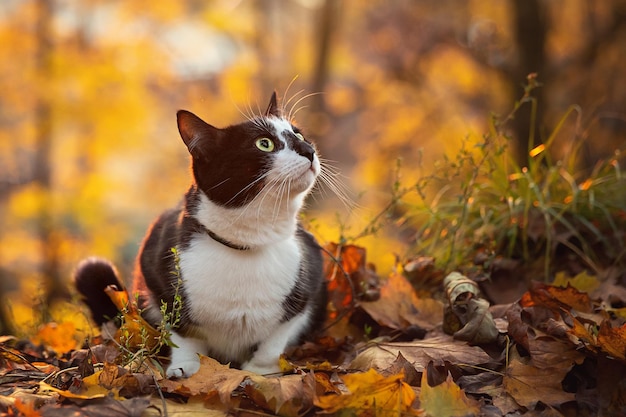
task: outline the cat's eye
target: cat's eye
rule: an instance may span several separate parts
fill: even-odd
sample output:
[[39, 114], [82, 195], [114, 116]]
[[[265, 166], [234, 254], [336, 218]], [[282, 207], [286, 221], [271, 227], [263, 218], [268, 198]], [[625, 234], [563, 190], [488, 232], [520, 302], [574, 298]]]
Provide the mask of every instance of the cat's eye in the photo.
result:
[[255, 142], [256, 147], [262, 151], [267, 152], [271, 152], [273, 151], [275, 146], [273, 141], [271, 139], [262, 137], [256, 140], [256, 144]]
[[305, 140], [304, 136], [300, 133], [295, 133], [295, 135], [299, 140], [303, 141]]

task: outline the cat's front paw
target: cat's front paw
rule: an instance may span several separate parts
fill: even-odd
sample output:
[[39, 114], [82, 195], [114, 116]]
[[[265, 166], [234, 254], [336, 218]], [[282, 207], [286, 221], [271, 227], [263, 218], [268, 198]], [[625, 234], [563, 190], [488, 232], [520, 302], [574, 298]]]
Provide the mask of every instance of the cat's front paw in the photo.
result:
[[262, 375], [281, 373], [281, 371], [277, 361], [274, 363], [259, 363], [253, 359], [242, 365], [242, 369], [248, 371], [256, 373]]
[[189, 360], [178, 362], [173, 362], [167, 367], [166, 375], [168, 378], [173, 377], [189, 377], [197, 372], [200, 368], [200, 363], [199, 359], [197, 360]]

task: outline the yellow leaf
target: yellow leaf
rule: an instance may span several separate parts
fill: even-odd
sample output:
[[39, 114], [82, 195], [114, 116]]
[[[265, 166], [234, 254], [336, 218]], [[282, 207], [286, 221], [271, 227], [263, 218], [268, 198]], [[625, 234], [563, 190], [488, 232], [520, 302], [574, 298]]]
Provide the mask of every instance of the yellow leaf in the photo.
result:
[[555, 277], [554, 281], [551, 285], [566, 288], [568, 283], [579, 291], [582, 292], [590, 293], [597, 289], [600, 285], [600, 283], [596, 277], [587, 273], [587, 271], [583, 271], [574, 277], [570, 277], [564, 272], [558, 272]]
[[441, 384], [434, 387], [429, 386], [427, 380], [427, 370], [425, 369], [422, 375], [421, 385], [420, 402], [422, 410], [425, 411], [427, 416], [438, 417], [457, 417], [478, 415], [480, 410], [477, 404], [465, 395], [464, 391], [459, 388], [448, 373], [447, 379]]
[[403, 381], [404, 375], [401, 373], [387, 377], [382, 376], [371, 368], [368, 372], [345, 375], [341, 377], [349, 391], [348, 394], [340, 395], [332, 394], [324, 395], [316, 399], [315, 405], [323, 409], [325, 413], [333, 413], [345, 409], [355, 410], [359, 413], [369, 410], [378, 416], [418, 415], [419, 413], [412, 406], [415, 396], [413, 389]]
[[155, 349], [159, 342], [160, 333], [146, 321], [140, 314], [135, 304], [129, 301], [127, 292], [123, 290], [120, 291], [109, 285], [104, 291], [122, 314], [124, 319], [124, 324], [123, 328], [119, 329], [116, 334], [116, 340], [120, 342], [123, 335], [124, 337], [124, 345], [128, 348], [146, 348], [149, 350]]

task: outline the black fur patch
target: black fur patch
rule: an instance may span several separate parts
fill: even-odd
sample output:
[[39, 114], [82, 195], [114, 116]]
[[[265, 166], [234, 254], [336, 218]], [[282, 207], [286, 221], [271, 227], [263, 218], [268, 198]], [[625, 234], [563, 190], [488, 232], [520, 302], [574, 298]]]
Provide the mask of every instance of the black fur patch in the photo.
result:
[[300, 275], [298, 280], [290, 293], [283, 302], [284, 314], [282, 318], [282, 322], [288, 321], [304, 310], [310, 302], [313, 306], [313, 311], [311, 323], [308, 330], [317, 327], [322, 324], [325, 318], [327, 295], [326, 287], [323, 276], [323, 262], [321, 252], [321, 248], [312, 235], [307, 232], [299, 225], [297, 231], [297, 235], [301, 243], [304, 261], [300, 267]]
[[109, 286], [115, 286], [120, 290], [125, 289], [118, 277], [116, 270], [108, 261], [97, 258], [89, 258], [82, 261], [78, 266], [74, 274], [73, 280], [76, 288], [89, 308], [93, 319], [96, 324], [100, 326], [107, 322], [116, 318], [118, 314], [118, 309], [104, 291]]

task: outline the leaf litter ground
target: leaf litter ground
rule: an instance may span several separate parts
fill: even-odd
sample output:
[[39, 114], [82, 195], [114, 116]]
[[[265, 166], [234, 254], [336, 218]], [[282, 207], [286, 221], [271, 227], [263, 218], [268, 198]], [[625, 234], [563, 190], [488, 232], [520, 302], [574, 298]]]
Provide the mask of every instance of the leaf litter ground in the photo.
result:
[[536, 282], [515, 303], [486, 306], [477, 284], [459, 274], [445, 280], [443, 302], [415, 291], [416, 277], [423, 282], [441, 282], [442, 274], [434, 269], [430, 258], [413, 260], [379, 284], [377, 275], [365, 261], [365, 250], [354, 246], [329, 248], [340, 263], [327, 259], [326, 270], [330, 293], [329, 326], [323, 337], [290, 349], [281, 359], [283, 374], [263, 376], [229, 367], [208, 357], [201, 357], [200, 371], [188, 379], [164, 379], [161, 364], [151, 357], [138, 366], [125, 360], [118, 343], [95, 338], [85, 348], [75, 349], [72, 323], [47, 324], [29, 341], [7, 336], [0, 339], [0, 414], [4, 416], [119, 416], [266, 415], [299, 416], [319, 414], [381, 416], [562, 416], [626, 415], [626, 300], [622, 286], [616, 285], [616, 274], [593, 278], [583, 273], [571, 278], [560, 274], [552, 285]]

